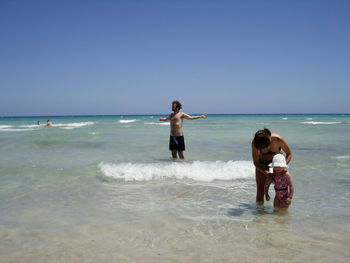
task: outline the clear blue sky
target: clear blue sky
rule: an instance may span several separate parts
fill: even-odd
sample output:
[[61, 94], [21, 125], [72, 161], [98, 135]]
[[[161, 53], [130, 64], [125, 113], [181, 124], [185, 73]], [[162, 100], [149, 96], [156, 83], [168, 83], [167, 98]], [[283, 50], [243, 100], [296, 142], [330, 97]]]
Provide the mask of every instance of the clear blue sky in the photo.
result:
[[183, 111], [190, 113], [350, 113], [350, 1], [332, 0], [285, 0], [196, 1], [190, 0], [127, 0], [119, 1], [94, 0], [51, 0], [0, 0], [0, 116], [39, 115], [139, 114], [169, 113], [171, 101], [178, 98], [183, 104]]

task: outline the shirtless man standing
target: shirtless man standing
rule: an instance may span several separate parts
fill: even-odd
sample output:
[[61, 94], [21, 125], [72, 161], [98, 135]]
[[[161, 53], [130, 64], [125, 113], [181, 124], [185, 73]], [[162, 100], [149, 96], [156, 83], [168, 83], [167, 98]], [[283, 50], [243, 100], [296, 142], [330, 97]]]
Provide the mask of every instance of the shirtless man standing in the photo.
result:
[[179, 112], [182, 107], [182, 106], [180, 102], [176, 100], [172, 102], [172, 111], [175, 113], [171, 113], [168, 117], [158, 119], [161, 121], [169, 121], [170, 119], [170, 135], [169, 150], [170, 150], [172, 154], [172, 158], [177, 159], [177, 152], [178, 154], [180, 159], [184, 159], [183, 151], [185, 150], [185, 145], [182, 128], [183, 121], [183, 117], [189, 120], [192, 120], [202, 118], [207, 118], [207, 115], [193, 116], [191, 116], [183, 112]]

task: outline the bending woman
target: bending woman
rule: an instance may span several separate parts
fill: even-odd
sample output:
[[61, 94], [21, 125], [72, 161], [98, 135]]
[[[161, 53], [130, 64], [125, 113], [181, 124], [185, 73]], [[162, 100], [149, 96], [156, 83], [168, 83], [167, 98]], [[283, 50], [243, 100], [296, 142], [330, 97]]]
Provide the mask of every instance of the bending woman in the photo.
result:
[[292, 153], [290, 148], [287, 143], [282, 136], [276, 133], [271, 133], [269, 129], [265, 128], [264, 130], [260, 130], [256, 132], [253, 140], [251, 145], [252, 149], [252, 155], [254, 164], [256, 168], [256, 179], [257, 191], [256, 200], [257, 204], [264, 204], [264, 188], [266, 177], [270, 175], [268, 166], [271, 162], [274, 155], [280, 153], [285, 153], [286, 161], [288, 165], [292, 157]]

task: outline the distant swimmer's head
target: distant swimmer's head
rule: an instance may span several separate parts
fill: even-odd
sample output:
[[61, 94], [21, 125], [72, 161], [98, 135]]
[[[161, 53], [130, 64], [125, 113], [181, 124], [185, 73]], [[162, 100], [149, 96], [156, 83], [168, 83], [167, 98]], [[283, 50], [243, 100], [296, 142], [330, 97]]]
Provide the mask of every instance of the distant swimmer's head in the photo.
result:
[[178, 110], [180, 110], [182, 107], [181, 103], [178, 101], [176, 100], [172, 102], [172, 109], [173, 111]]
[[262, 130], [260, 130], [256, 132], [254, 138], [253, 142], [256, 148], [260, 150], [268, 147], [271, 143], [271, 132], [269, 129], [265, 128]]

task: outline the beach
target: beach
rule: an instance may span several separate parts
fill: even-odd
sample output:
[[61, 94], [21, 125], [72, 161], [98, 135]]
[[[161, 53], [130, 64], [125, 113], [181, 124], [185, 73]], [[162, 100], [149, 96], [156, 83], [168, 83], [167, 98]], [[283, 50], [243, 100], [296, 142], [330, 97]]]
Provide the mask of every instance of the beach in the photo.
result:
[[[349, 262], [350, 228], [350, 114], [287, 114], [209, 115], [207, 119], [192, 121], [184, 120], [184, 134], [186, 148], [184, 161], [173, 161], [168, 148], [170, 127], [168, 122], [159, 122], [159, 115], [33, 117], [0, 118], [0, 262], [233, 262]], [[273, 201], [266, 202], [261, 208], [256, 205], [255, 169], [251, 158], [251, 142], [256, 131], [265, 127], [283, 136], [293, 151], [293, 158], [289, 170], [295, 183], [295, 194], [288, 212], [274, 212]], [[46, 119], [52, 120], [52, 127], [45, 127]], [[275, 196], [271, 186], [270, 195]]]

